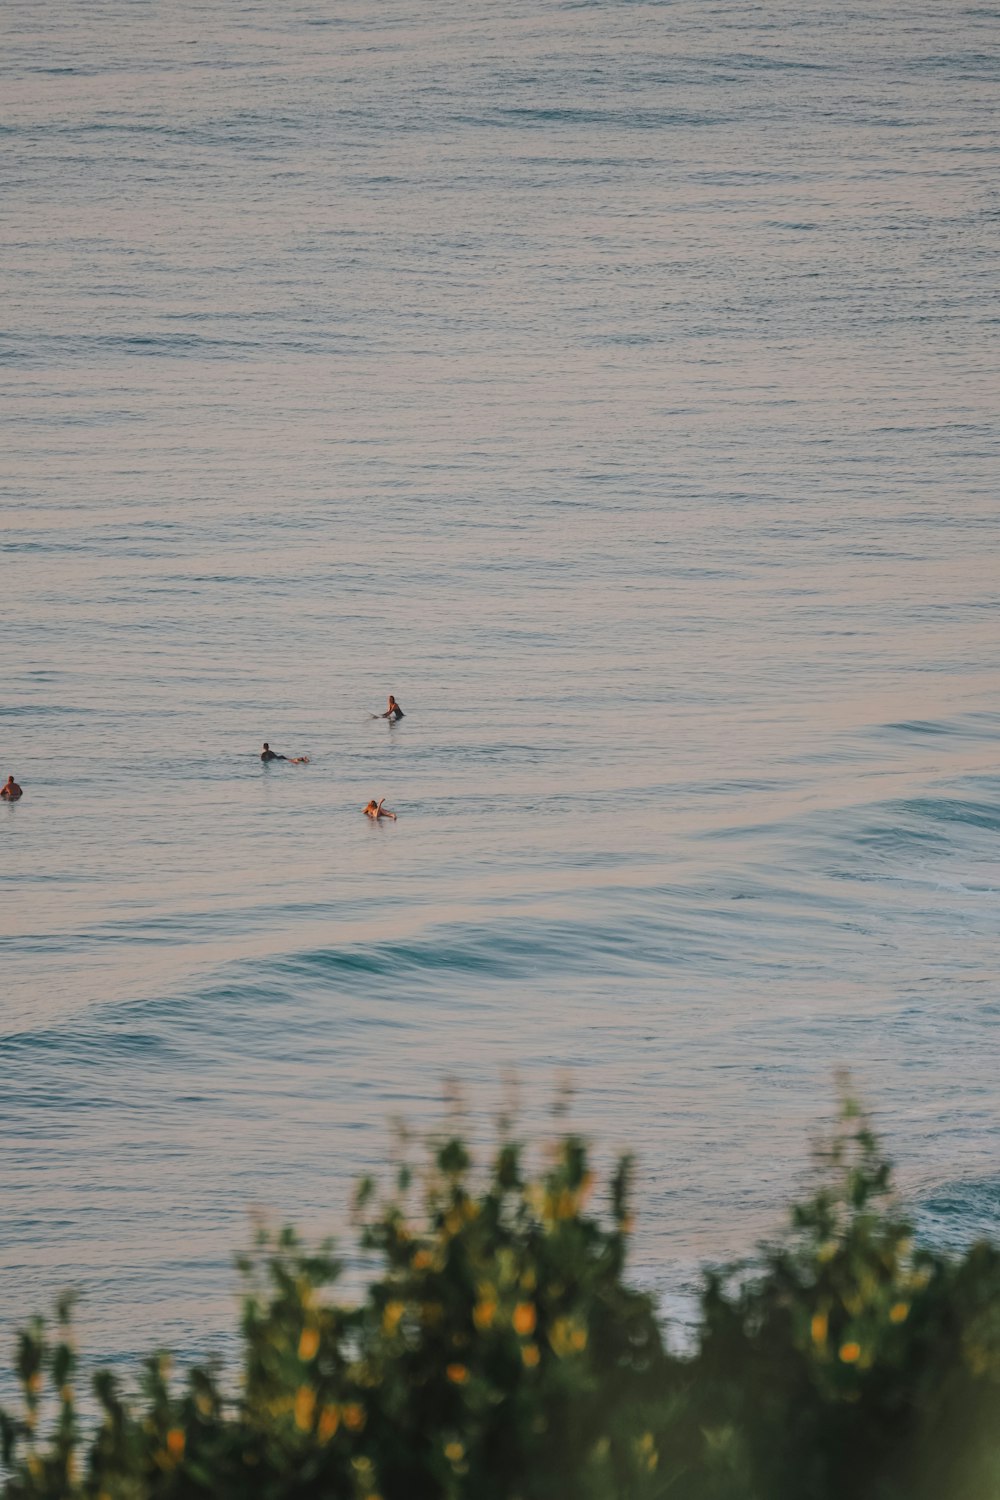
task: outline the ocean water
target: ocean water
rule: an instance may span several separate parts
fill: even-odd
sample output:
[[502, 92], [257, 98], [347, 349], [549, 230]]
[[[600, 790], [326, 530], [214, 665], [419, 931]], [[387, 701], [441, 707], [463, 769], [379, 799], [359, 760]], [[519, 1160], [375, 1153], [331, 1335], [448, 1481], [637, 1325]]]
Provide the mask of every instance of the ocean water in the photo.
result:
[[[610, 1153], [630, 1148], [641, 1164], [635, 1275], [676, 1305], [700, 1259], [742, 1255], [777, 1224], [833, 1105], [835, 1068], [850, 1066], [926, 1232], [947, 1245], [993, 1229], [1000, 1209], [997, 940], [1000, 894], [998, 134], [995, 3], [856, 4], [469, 0], [137, 4], [134, 0], [7, 0], [0, 71], [2, 469], [0, 767], [26, 788], [21, 804], [0, 807], [0, 1320], [4, 1331], [66, 1284], [80, 1288], [86, 1347], [115, 1360], [165, 1341], [186, 1355], [221, 1347], [232, 1324], [232, 1254], [248, 1244], [253, 1209], [319, 1234], [342, 1226], [354, 1176], [384, 1160], [393, 1116], [429, 1128], [453, 1079], [480, 1141], [514, 1088], [524, 1131], [546, 1129], [552, 1100], [568, 1079], [574, 1120]], [[383, 795], [400, 820], [372, 827], [359, 809]], [[261, 740], [312, 764], [261, 767]], [[407, 713], [398, 727], [373, 719], [391, 690]]]

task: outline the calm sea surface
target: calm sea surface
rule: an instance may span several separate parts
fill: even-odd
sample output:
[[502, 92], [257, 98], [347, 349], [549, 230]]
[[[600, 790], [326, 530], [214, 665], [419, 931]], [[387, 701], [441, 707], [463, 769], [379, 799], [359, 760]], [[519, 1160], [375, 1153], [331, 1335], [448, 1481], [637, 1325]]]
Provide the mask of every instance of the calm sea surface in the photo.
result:
[[[392, 1115], [429, 1126], [449, 1077], [460, 1083], [472, 1129], [485, 1137], [516, 1073], [524, 1128], [535, 1131], [568, 1076], [579, 1126], [642, 1162], [635, 1274], [674, 1299], [700, 1258], [741, 1254], [776, 1223], [832, 1104], [834, 1068], [850, 1064], [928, 1233], [957, 1245], [1000, 1213], [997, 939], [1000, 902], [998, 6], [934, 0], [853, 5], [442, 0], [139, 4], [124, 0], [7, 0], [0, 76], [2, 469], [0, 773], [16, 772], [26, 797], [0, 809], [0, 1304], [4, 1329], [67, 1283], [81, 1288], [87, 1347], [114, 1358], [164, 1339], [186, 1354], [221, 1346], [253, 1206], [315, 1232], [339, 1227], [355, 1174], [383, 1160]], [[384, 795], [400, 821], [372, 827], [359, 809]], [[370, 718], [392, 690], [407, 713], [398, 728]], [[263, 738], [310, 766], [259, 764]]]

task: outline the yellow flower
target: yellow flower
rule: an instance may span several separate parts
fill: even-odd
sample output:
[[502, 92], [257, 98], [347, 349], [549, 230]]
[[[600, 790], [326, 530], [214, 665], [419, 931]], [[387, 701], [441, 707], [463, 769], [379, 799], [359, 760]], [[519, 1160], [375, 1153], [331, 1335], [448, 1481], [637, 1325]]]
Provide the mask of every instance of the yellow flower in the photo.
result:
[[555, 1353], [561, 1358], [573, 1352], [579, 1352], [586, 1346], [587, 1336], [585, 1329], [577, 1327], [569, 1318], [560, 1318], [555, 1321], [549, 1333], [549, 1342]]
[[298, 1355], [301, 1360], [307, 1362], [312, 1360], [318, 1351], [320, 1340], [318, 1330], [314, 1328], [308, 1327], [303, 1329], [298, 1346]]
[[889, 1311], [889, 1317], [891, 1322], [895, 1324], [899, 1324], [906, 1320], [909, 1310], [909, 1303], [901, 1301], [894, 1304]]
[[533, 1343], [527, 1343], [522, 1348], [522, 1360], [526, 1367], [533, 1368], [539, 1364], [540, 1358], [540, 1352], [537, 1345]]
[[308, 1430], [311, 1426], [316, 1400], [316, 1393], [310, 1386], [300, 1386], [296, 1394], [294, 1404], [294, 1418], [296, 1426], [303, 1431]]
[[456, 1464], [462, 1461], [464, 1457], [465, 1451], [463, 1444], [457, 1441], [452, 1441], [447, 1444], [444, 1449], [445, 1455], [451, 1463]]
[[185, 1434], [183, 1430], [178, 1428], [171, 1428], [166, 1435], [166, 1446], [168, 1454], [176, 1462], [182, 1457], [185, 1447]]
[[364, 1428], [366, 1417], [364, 1409], [359, 1403], [350, 1403], [343, 1406], [342, 1415], [345, 1426], [352, 1431], [359, 1431]]
[[580, 1326], [569, 1319], [561, 1319], [557, 1321], [555, 1339], [550, 1334], [550, 1341], [557, 1353], [563, 1356], [572, 1352], [580, 1353], [586, 1347], [588, 1338], [586, 1329]]
[[821, 1346], [826, 1343], [828, 1331], [828, 1317], [826, 1313], [820, 1312], [814, 1315], [811, 1321], [811, 1336], [814, 1343]]
[[640, 1454], [644, 1460], [647, 1471], [652, 1472], [658, 1467], [658, 1456], [653, 1435], [647, 1432], [637, 1443]]
[[446, 1369], [446, 1374], [449, 1381], [459, 1385], [465, 1384], [469, 1378], [469, 1373], [467, 1367], [460, 1363], [450, 1363]]
[[537, 1317], [534, 1305], [528, 1302], [521, 1302], [516, 1305], [512, 1317], [512, 1324], [515, 1332], [522, 1336], [527, 1336], [533, 1333], [536, 1327]]
[[393, 1335], [396, 1331], [405, 1311], [405, 1305], [400, 1301], [390, 1301], [384, 1308], [382, 1321], [384, 1332], [389, 1336]]
[[322, 1408], [317, 1426], [317, 1433], [321, 1443], [326, 1443], [331, 1439], [337, 1430], [340, 1420], [340, 1413], [337, 1405], [327, 1405]]
[[856, 1363], [860, 1358], [862, 1351], [860, 1344], [854, 1341], [848, 1341], [841, 1345], [839, 1352], [839, 1356], [842, 1362], [850, 1364]]
[[473, 1311], [473, 1320], [477, 1330], [484, 1331], [491, 1327], [495, 1316], [497, 1305], [496, 1301], [488, 1298], [482, 1298], [476, 1305]]

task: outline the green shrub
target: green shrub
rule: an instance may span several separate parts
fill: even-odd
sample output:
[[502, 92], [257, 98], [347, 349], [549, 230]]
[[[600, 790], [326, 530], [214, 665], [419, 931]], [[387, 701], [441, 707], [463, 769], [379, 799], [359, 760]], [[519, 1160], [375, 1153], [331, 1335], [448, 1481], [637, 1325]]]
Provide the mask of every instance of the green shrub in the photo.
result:
[[364, 1500], [910, 1500], [992, 1500], [1000, 1495], [1000, 1254], [984, 1244], [955, 1259], [917, 1248], [891, 1197], [889, 1173], [863, 1120], [848, 1107], [817, 1194], [794, 1210], [787, 1239], [762, 1251], [751, 1272], [706, 1274], [693, 1353], [668, 1352], [652, 1298], [624, 1280], [629, 1224], [629, 1162], [619, 1164], [604, 1215], [588, 1208], [593, 1183], [584, 1143], [569, 1135], [541, 1175], [526, 1175], [518, 1146], [505, 1142], [481, 1182], [458, 1138], [438, 1143], [424, 1175], [419, 1213], [410, 1212], [407, 1171], [391, 1199], [376, 1205], [370, 1183], [359, 1192], [360, 1244], [377, 1265], [361, 1301], [339, 1302], [332, 1292], [341, 1268], [328, 1247], [311, 1253], [289, 1231], [262, 1241], [242, 1267], [246, 1283], [239, 1382], [230, 1388], [213, 1368], [194, 1367], [176, 1384], [164, 1355], [146, 1361], [139, 1393], [126, 1396], [108, 1371], [95, 1377], [99, 1422], [82, 1425], [75, 1406], [69, 1301], [62, 1303], [54, 1335], [37, 1319], [20, 1337], [16, 1366], [23, 1397], [20, 1415], [1, 1414], [6, 1499], [76, 1496], [97, 1500], [164, 1500], [168, 1497]]

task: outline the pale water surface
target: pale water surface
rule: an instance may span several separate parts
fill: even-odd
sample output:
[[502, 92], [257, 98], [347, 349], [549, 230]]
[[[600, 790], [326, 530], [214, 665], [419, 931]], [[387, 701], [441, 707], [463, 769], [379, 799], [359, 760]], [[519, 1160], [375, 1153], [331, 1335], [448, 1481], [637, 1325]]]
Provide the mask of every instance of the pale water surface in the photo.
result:
[[[164, 1338], [186, 1354], [220, 1347], [251, 1205], [319, 1231], [339, 1225], [354, 1175], [382, 1159], [392, 1114], [428, 1124], [452, 1075], [484, 1131], [516, 1069], [526, 1127], [539, 1124], [561, 1076], [576, 1083], [575, 1119], [607, 1148], [633, 1147], [643, 1167], [635, 1272], [671, 1299], [699, 1258], [743, 1253], [776, 1222], [832, 1100], [834, 1067], [850, 1063], [929, 1232], [952, 1244], [994, 1224], [1000, 1199], [996, 949], [1000, 896], [997, 427], [1000, 174], [996, 5], [934, 0], [856, 4], [469, 0], [137, 4], [127, 0], [7, 0], [2, 49], [2, 765], [26, 786], [20, 805], [1, 808], [0, 1285], [5, 1326], [70, 1282], [83, 1289], [87, 1346], [115, 1358]], [[371, 827], [359, 811], [372, 794], [399, 809], [397, 826]], [[370, 718], [391, 690], [408, 714], [395, 730]], [[260, 767], [262, 738], [313, 765]]]

